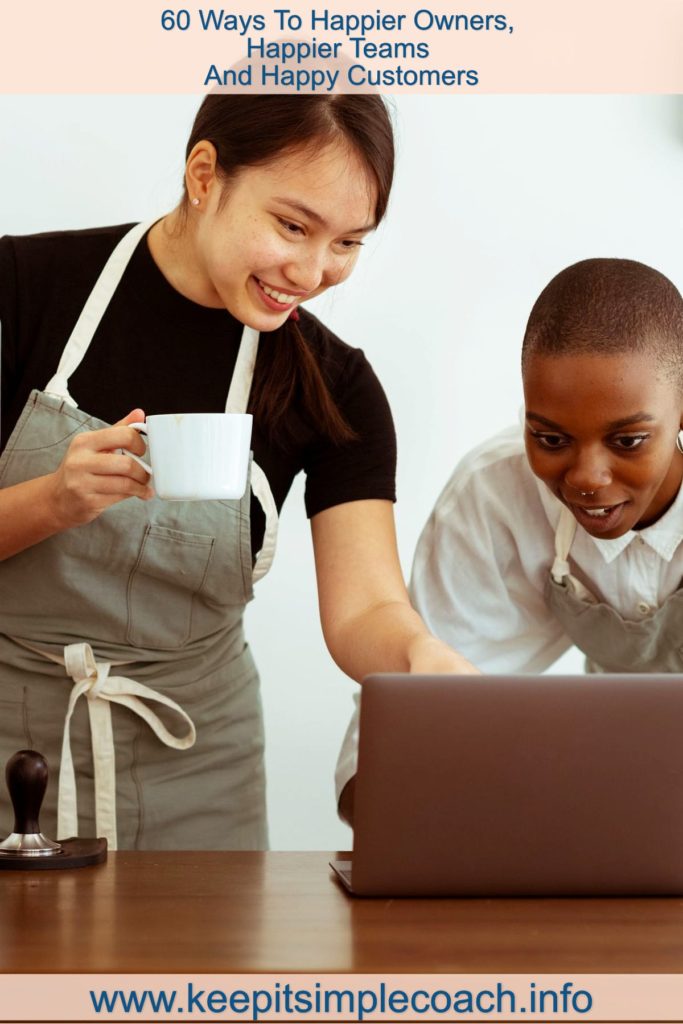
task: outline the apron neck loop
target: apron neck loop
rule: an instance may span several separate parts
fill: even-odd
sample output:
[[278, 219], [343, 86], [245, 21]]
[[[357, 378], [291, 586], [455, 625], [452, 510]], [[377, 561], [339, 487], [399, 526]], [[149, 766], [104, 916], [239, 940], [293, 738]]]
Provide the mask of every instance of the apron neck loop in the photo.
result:
[[555, 558], [551, 570], [552, 577], [556, 583], [563, 584], [570, 574], [570, 567], [568, 561], [569, 552], [576, 532], [576, 520], [569, 510], [563, 505], [555, 534]]
[[246, 413], [248, 407], [259, 343], [259, 332], [245, 324], [243, 329], [236, 362], [230, 385], [225, 408], [226, 413]]
[[89, 348], [91, 342], [105, 312], [115, 292], [132, 255], [140, 241], [157, 220], [137, 224], [125, 234], [114, 249], [101, 272], [83, 308], [64, 349], [56, 372], [45, 388], [46, 392], [62, 398], [73, 406], [76, 406], [68, 391], [69, 380], [82, 361]]

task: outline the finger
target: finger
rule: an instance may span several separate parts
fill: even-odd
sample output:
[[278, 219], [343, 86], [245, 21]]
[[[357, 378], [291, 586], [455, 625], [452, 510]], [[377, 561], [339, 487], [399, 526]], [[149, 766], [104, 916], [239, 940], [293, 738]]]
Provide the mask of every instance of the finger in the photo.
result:
[[96, 451], [113, 451], [118, 448], [126, 448], [141, 456], [146, 450], [145, 442], [138, 433], [129, 426], [112, 426], [85, 434], [79, 434], [75, 441], [78, 445]]
[[93, 492], [87, 495], [85, 504], [89, 509], [89, 519], [95, 518], [105, 510], [121, 502], [130, 498], [139, 498], [144, 501], [147, 501], [154, 497], [154, 491], [150, 488], [146, 488], [139, 494], [127, 494], [111, 493], [113, 494]]
[[89, 475], [99, 476], [105, 475], [134, 476], [142, 481], [146, 481], [151, 474], [128, 453], [120, 449], [99, 451], [100, 450], [82, 449], [71, 454], [70, 458], [65, 460], [64, 469], [69, 479], [81, 479]]
[[143, 422], [145, 419], [145, 414], [143, 410], [139, 408], [136, 408], [129, 413], [122, 419], [116, 422], [113, 426], [123, 426], [135, 422]]
[[99, 476], [128, 476], [143, 484], [148, 484], [151, 474], [127, 455], [107, 452], [100, 452], [82, 468], [94, 475]]
[[80, 493], [87, 492], [92, 488], [99, 490], [102, 480], [109, 478], [121, 480], [128, 479], [144, 486], [150, 485], [150, 474], [134, 460], [127, 455], [108, 453], [81, 453], [81, 457], [77, 460], [73, 460], [66, 472], [64, 478], [72, 490]]
[[137, 497], [145, 500], [154, 495], [152, 487], [128, 476], [120, 476], [104, 475], [91, 478], [89, 489], [94, 496], [109, 496], [116, 500], [122, 500], [129, 497]]

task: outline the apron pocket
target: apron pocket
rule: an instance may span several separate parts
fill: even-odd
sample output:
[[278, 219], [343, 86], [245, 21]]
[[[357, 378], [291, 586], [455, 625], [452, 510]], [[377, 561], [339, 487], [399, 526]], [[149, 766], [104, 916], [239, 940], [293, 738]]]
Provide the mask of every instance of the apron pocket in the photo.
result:
[[179, 649], [191, 639], [194, 597], [202, 587], [210, 563], [215, 539], [208, 535], [190, 533], [150, 524], [146, 530], [137, 560], [128, 582], [127, 604], [128, 608], [127, 640], [131, 645], [147, 649]]

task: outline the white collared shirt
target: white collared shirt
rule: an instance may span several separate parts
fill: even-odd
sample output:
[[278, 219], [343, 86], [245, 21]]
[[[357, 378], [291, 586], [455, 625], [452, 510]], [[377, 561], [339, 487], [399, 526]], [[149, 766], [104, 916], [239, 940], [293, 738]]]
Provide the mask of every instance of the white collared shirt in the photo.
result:
[[[438, 500], [417, 544], [410, 587], [412, 602], [432, 632], [460, 652], [484, 673], [541, 673], [573, 644], [545, 602], [544, 591], [554, 556], [554, 534], [563, 506], [532, 473], [527, 461], [520, 426], [503, 431], [469, 453], [456, 468]], [[612, 540], [596, 539], [578, 525], [570, 554], [573, 573], [594, 595], [617, 610], [625, 619], [638, 621], [650, 614], [682, 584], [683, 570], [683, 488], [673, 504], [655, 524]], [[344, 741], [337, 768], [337, 794], [355, 771], [357, 735], [356, 711]]]

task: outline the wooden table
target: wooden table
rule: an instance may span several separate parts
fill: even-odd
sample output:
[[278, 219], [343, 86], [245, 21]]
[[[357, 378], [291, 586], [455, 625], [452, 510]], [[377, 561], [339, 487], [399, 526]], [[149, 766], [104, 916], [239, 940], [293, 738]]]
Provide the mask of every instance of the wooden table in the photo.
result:
[[421, 900], [353, 899], [344, 894], [326, 864], [337, 855], [322, 853], [121, 853], [110, 854], [107, 864], [74, 871], [0, 872], [0, 971], [5, 972], [315, 972], [642, 972], [683, 972], [683, 899], [443, 899]]

